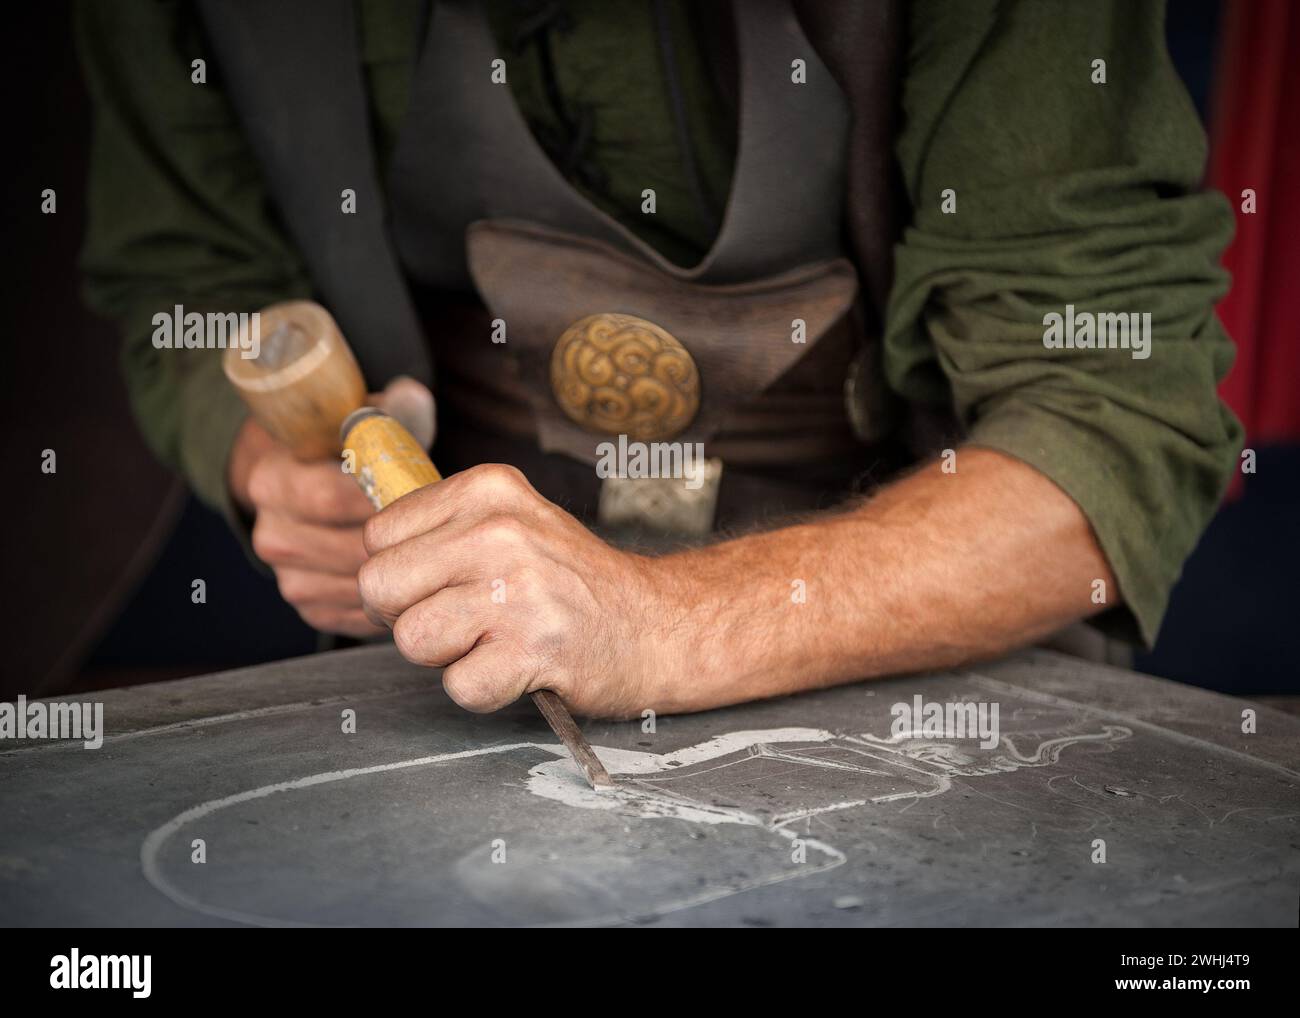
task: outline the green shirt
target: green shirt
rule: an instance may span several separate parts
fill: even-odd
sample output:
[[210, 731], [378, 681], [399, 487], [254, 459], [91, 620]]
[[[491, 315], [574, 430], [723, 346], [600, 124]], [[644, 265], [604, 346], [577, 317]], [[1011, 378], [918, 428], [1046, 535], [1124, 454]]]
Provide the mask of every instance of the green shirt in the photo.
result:
[[[886, 378], [905, 400], [954, 410], [972, 441], [1034, 465], [1072, 497], [1089, 519], [1118, 579], [1126, 608], [1110, 620], [1152, 642], [1180, 568], [1217, 506], [1240, 449], [1241, 428], [1214, 393], [1234, 354], [1212, 308], [1229, 283], [1217, 261], [1232, 232], [1233, 216], [1222, 195], [1197, 191], [1205, 156], [1204, 132], [1163, 47], [1163, 5], [1114, 0], [1077, 4], [1027, 0], [914, 0], [909, 7], [897, 157], [912, 213], [897, 250], [883, 346]], [[220, 374], [219, 351], [157, 351], [151, 344], [153, 314], [180, 302], [188, 309], [254, 310], [272, 302], [312, 295], [306, 269], [277, 219], [190, 5], [173, 1], [87, 2], [78, 5], [77, 35], [96, 112], [83, 266], [89, 304], [123, 324], [125, 373], [140, 426], [157, 455], [183, 472], [204, 502], [229, 510], [224, 463], [246, 410]], [[648, 5], [571, 0], [572, 29], [551, 34], [558, 82], [566, 107], [594, 110], [589, 159], [601, 179], [574, 182], [607, 211], [679, 263], [696, 261], [713, 237], [697, 193], [688, 183]], [[358, 21], [379, 169], [385, 170], [405, 110], [416, 43], [418, 0], [358, 0]], [[673, 15], [691, 147], [707, 199], [727, 194], [735, 129], [716, 94], [702, 48], [689, 45], [686, 8], [678, 3]], [[1043, 316], [1069, 304], [1079, 312], [1150, 312], [1153, 337], [1149, 359], [1134, 359], [1126, 350], [1048, 349]], [[517, 103], [539, 136], [556, 127], [535, 47], [507, 50], [518, 23], [515, 6], [499, 0], [488, 5]], [[639, 212], [643, 187], [656, 188], [658, 209], [652, 220]], [[207, 84], [191, 84], [191, 61], [207, 60]], [[1098, 59], [1105, 61], [1105, 84], [1093, 81]]]

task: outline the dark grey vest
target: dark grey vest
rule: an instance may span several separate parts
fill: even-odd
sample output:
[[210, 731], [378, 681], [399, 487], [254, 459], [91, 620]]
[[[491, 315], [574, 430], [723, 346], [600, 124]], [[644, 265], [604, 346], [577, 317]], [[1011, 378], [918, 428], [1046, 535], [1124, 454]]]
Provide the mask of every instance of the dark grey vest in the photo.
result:
[[[436, 0], [412, 91], [412, 100], [394, 159], [391, 194], [395, 235], [402, 262], [417, 281], [440, 289], [466, 286], [465, 237], [468, 226], [477, 220], [518, 219], [597, 240], [643, 259], [669, 276], [710, 284], [742, 282], [841, 255], [845, 149], [849, 118], [846, 100], [802, 31], [788, 0], [748, 0], [734, 5], [740, 80], [739, 143], [731, 192], [719, 235], [700, 265], [685, 269], [675, 266], [571, 187], [533, 137], [506, 85], [491, 82], [491, 62], [500, 55], [480, 5], [470, 0]], [[792, 60], [806, 60], [807, 83], [792, 84]]]

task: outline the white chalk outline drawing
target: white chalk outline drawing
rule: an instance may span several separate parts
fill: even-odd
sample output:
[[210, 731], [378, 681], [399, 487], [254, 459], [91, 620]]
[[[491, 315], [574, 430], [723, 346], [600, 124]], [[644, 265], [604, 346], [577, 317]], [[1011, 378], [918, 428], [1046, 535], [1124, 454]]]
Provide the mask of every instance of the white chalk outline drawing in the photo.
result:
[[[545, 752], [556, 758], [533, 766], [528, 772], [527, 791], [575, 808], [611, 810], [642, 819], [671, 818], [695, 823], [752, 825], [793, 842], [797, 839], [823, 859], [800, 868], [719, 887], [642, 912], [601, 916], [558, 925], [602, 925], [655, 918], [754, 889], [831, 870], [848, 861], [835, 847], [789, 829], [796, 821], [854, 807], [938, 796], [949, 790], [956, 778], [990, 775], [1056, 763], [1065, 748], [1079, 743], [1112, 744], [1132, 737], [1132, 729], [1105, 723], [1101, 731], [1040, 740], [1032, 752], [1022, 752], [1012, 735], [1003, 735], [995, 752], [963, 747], [958, 740], [927, 738], [914, 733], [881, 738], [869, 734], [847, 735], [806, 727], [731, 732], [664, 755], [594, 746], [607, 769], [621, 781], [613, 791], [596, 792], [586, 784], [562, 745], [520, 742], [323, 773], [266, 785], [192, 806], [150, 832], [140, 847], [142, 874], [154, 888], [181, 907], [219, 919], [257, 926], [296, 927], [320, 925], [270, 917], [209, 904], [175, 886], [163, 873], [158, 856], [168, 840], [188, 824], [238, 804], [279, 794], [374, 774], [527, 749]], [[880, 775], [879, 765], [902, 769], [921, 784], [921, 788], [808, 807], [765, 818], [737, 807], [714, 805], [661, 787], [683, 777], [733, 767], [758, 758], [779, 760], [794, 765]], [[827, 748], [840, 752], [834, 760], [827, 757]]]

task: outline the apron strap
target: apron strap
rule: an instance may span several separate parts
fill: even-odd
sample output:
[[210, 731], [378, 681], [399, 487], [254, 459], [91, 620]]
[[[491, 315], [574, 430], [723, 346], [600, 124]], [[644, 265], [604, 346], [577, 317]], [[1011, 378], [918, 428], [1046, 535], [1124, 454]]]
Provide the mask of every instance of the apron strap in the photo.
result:
[[[319, 296], [338, 320], [372, 390], [378, 388], [401, 373], [431, 385], [432, 371], [427, 345], [391, 245], [372, 150], [353, 4], [347, 0], [199, 0], [200, 15], [221, 67], [226, 88], [292, 239], [306, 261]], [[356, 191], [356, 213], [342, 213], [343, 189]]]

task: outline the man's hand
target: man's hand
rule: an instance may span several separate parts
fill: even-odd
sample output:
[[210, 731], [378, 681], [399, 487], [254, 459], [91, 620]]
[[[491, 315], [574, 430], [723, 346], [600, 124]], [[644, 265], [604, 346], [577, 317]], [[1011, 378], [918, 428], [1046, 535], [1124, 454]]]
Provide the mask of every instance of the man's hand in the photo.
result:
[[675, 680], [681, 660], [671, 621], [670, 600], [655, 560], [613, 549], [564, 511], [539, 495], [518, 470], [502, 464], [477, 466], [400, 499], [368, 522], [363, 533], [369, 557], [358, 574], [362, 599], [371, 618], [392, 626], [397, 647], [408, 660], [428, 666], [447, 666], [442, 678], [448, 694], [463, 707], [478, 712], [495, 710], [538, 688], [555, 690], [572, 710], [591, 716], [634, 717], [658, 699], [657, 685]]
[[316, 630], [364, 638], [382, 632], [364, 616], [356, 582], [357, 572], [366, 558], [361, 526], [372, 514], [372, 508], [352, 477], [342, 472], [339, 462], [328, 460], [307, 463], [301, 462], [250, 418], [239, 432], [230, 460], [231, 491], [237, 503], [255, 516], [251, 539], [254, 553], [274, 571], [281, 596]]
[[[367, 557], [362, 537], [362, 525], [374, 512], [353, 477], [343, 472], [339, 459], [302, 463], [251, 418], [243, 426], [231, 451], [228, 468], [229, 487], [237, 505], [254, 516], [252, 543], [254, 553], [273, 569], [281, 595], [314, 629], [363, 639], [385, 632], [365, 616], [357, 586], [357, 572]], [[401, 419], [426, 446], [432, 439], [433, 403], [427, 389], [410, 379], [398, 379], [373, 401]]]

